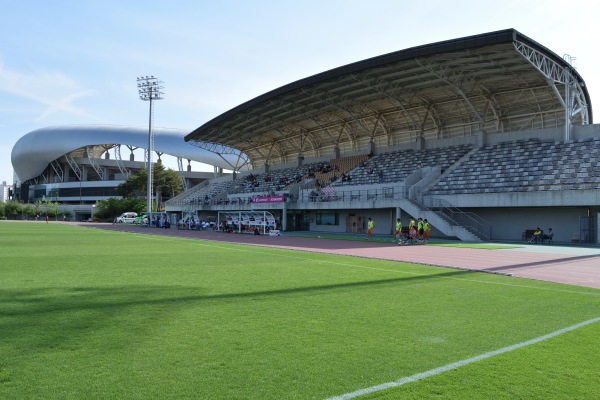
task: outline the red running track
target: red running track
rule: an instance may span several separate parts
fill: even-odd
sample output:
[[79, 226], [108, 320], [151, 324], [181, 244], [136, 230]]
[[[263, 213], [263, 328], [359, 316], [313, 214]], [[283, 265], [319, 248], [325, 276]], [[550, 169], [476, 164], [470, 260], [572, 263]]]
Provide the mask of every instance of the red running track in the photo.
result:
[[401, 246], [391, 243], [322, 239], [317, 237], [275, 236], [230, 234], [210, 231], [194, 231], [170, 229], [142, 228], [138, 226], [84, 223], [80, 225], [97, 228], [160, 235], [243, 244], [264, 246], [295, 250], [336, 254], [416, 263], [446, 267], [481, 270], [512, 275], [518, 277], [569, 284], [600, 289], [600, 248], [588, 248], [539, 245], [525, 245], [519, 248], [490, 250], [467, 248], [419, 245]]

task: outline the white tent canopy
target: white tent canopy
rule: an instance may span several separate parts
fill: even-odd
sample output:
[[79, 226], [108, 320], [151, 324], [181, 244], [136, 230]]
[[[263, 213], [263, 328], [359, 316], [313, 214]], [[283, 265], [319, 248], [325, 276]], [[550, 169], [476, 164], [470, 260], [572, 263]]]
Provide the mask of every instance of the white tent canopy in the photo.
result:
[[261, 228], [263, 235], [269, 230], [274, 230], [278, 228], [275, 219], [271, 212], [263, 211], [221, 211], [218, 213], [219, 229], [221, 231], [220, 222], [225, 222], [229, 225], [237, 226], [238, 231], [242, 232], [242, 225], [253, 230], [256, 228]]

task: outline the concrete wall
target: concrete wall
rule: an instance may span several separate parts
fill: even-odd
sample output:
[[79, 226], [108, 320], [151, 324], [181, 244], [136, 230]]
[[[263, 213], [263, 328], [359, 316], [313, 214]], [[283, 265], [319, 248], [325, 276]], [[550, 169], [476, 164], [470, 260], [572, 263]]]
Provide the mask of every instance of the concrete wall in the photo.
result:
[[521, 240], [522, 234], [526, 229], [534, 229], [539, 227], [545, 232], [551, 227], [554, 232], [554, 241], [559, 242], [571, 242], [573, 233], [579, 233], [580, 229], [580, 217], [584, 217], [597, 215], [600, 210], [599, 206], [593, 207], [540, 207], [518, 208], [501, 207], [497, 208], [484, 208], [462, 209], [465, 211], [472, 211], [489, 222], [492, 226], [492, 240], [515, 241]]
[[351, 215], [362, 218], [362, 225], [360, 234], [366, 234], [366, 222], [370, 216], [375, 223], [374, 234], [387, 235], [392, 233], [392, 225], [395, 220], [395, 210], [387, 208], [388, 209], [367, 209], [345, 210], [337, 210], [339, 214], [339, 225], [316, 225], [316, 210], [312, 210], [310, 213], [310, 231], [322, 232], [341, 233], [347, 232], [346, 226], [347, 222], [347, 218]]
[[594, 189], [592, 190], [563, 190], [528, 192], [490, 193], [459, 195], [453, 195], [435, 196], [435, 198], [445, 200], [457, 207], [519, 207], [544, 206], [548, 207], [557, 206], [584, 206], [600, 205], [600, 190]]

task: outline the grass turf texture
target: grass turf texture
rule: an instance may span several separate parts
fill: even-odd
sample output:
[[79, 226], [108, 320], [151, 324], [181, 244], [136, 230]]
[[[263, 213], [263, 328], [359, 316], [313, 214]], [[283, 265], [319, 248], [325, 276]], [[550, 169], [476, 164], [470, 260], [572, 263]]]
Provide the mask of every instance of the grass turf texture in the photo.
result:
[[[99, 230], [57, 224], [4, 222], [0, 224], [1, 263], [0, 268], [0, 399], [93, 399], [118, 398], [137, 399], [322, 399], [405, 377], [540, 336], [600, 316], [600, 291], [596, 290], [472, 272], [374, 260]], [[549, 340], [364, 398], [574, 398], [595, 398], [600, 387], [599, 326], [598, 322]]]

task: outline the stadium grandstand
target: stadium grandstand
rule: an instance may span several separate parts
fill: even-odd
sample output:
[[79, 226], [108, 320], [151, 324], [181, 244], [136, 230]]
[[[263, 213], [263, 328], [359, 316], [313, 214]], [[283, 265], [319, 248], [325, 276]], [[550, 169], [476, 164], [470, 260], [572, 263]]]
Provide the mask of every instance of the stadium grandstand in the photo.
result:
[[464, 240], [522, 240], [530, 229], [553, 227], [556, 242], [597, 243], [598, 216], [600, 208], [600, 128], [593, 124], [591, 100], [584, 81], [567, 55], [561, 57], [513, 28], [416, 47], [349, 64], [287, 84], [244, 103], [212, 119], [185, 136], [185, 141], [199, 148], [225, 157], [237, 152], [247, 155], [251, 171], [234, 170], [232, 176], [209, 179], [165, 203], [168, 212], [190, 212], [205, 216], [233, 210], [269, 211], [278, 218], [284, 231], [302, 230], [364, 234], [368, 217], [375, 221], [375, 234], [391, 234], [395, 218], [401, 218], [405, 227], [410, 217], [426, 218], [433, 225], [433, 236], [454, 237]]
[[[406, 225], [411, 217], [429, 219], [433, 236], [473, 241], [486, 240], [510, 241], [527, 239], [528, 233], [537, 227], [554, 229], [554, 242], [598, 243], [600, 200], [600, 127], [594, 124], [590, 97], [584, 81], [567, 55], [560, 56], [513, 28], [415, 47], [352, 63], [284, 85], [233, 108], [191, 131], [155, 128], [155, 155], [176, 157], [186, 191], [164, 203], [166, 212], [179, 215], [192, 214], [204, 219], [216, 219], [220, 213], [270, 212], [282, 231], [313, 231], [364, 234], [369, 216], [375, 221], [375, 235], [390, 235], [397, 217]], [[115, 187], [130, 174], [145, 166], [146, 160], [135, 161], [134, 150], [147, 148], [148, 129], [116, 126], [61, 126], [36, 130], [22, 137], [13, 148], [12, 161], [17, 178], [13, 187], [16, 198], [26, 202], [48, 199], [72, 206], [77, 220], [87, 217], [95, 201], [115, 196]], [[214, 165], [213, 173], [192, 172], [191, 161]], [[130, 150], [129, 158], [121, 158], [121, 146]]]
[[[104, 125], [72, 125], [50, 127], [36, 130], [21, 137], [12, 149], [11, 160], [16, 176], [14, 198], [23, 202], [55, 201], [60, 204], [61, 212], [69, 212], [74, 220], [86, 220], [92, 216], [94, 202], [116, 196], [116, 187], [132, 174], [147, 166], [148, 128]], [[184, 188], [193, 186], [208, 179], [225, 175], [224, 170], [243, 170], [248, 161], [244, 154], [233, 151], [221, 156], [184, 142], [185, 130], [154, 128], [153, 161], [160, 162], [169, 157], [176, 160]], [[214, 166], [214, 172], [199, 172], [192, 169], [192, 161]], [[143, 154], [140, 160], [134, 159], [139, 148]], [[121, 152], [122, 146], [129, 150], [123, 158]]]

